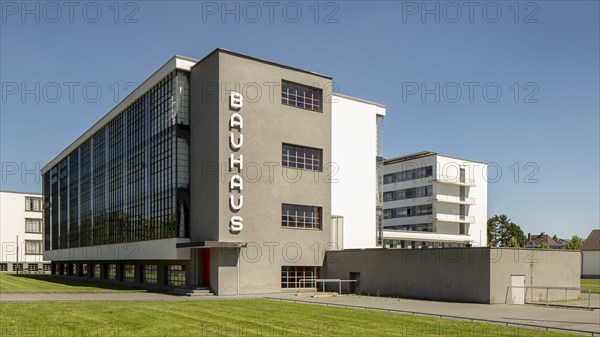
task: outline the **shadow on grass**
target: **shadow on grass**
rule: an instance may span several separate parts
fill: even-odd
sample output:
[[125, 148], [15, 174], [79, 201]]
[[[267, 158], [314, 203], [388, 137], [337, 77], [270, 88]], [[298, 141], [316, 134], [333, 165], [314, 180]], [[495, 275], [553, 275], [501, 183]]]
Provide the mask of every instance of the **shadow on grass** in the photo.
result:
[[89, 287], [90, 289], [81, 288], [67, 289], [42, 289], [20, 290], [7, 290], [2, 292], [42, 292], [83, 291], [108, 290], [112, 290], [116, 291], [120, 290], [129, 291], [146, 291], [137, 286], [131, 286], [119, 284], [115, 284], [97, 281], [62, 277], [49, 275], [23, 274], [16, 275], [12, 273], [11, 277], [28, 279], [75, 287]]

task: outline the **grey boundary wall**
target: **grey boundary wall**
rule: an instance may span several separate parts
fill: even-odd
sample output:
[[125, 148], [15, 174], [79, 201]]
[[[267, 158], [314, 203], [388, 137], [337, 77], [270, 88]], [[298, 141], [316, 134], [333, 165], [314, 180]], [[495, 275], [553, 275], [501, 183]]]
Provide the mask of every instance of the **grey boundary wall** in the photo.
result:
[[[360, 279], [359, 284], [354, 288], [349, 284], [343, 286], [343, 292], [356, 292], [366, 295], [372, 295], [459, 302], [486, 303], [505, 303], [508, 295], [512, 275], [525, 275], [525, 286], [568, 287], [580, 287], [581, 255], [579, 251], [493, 248], [482, 247], [477, 248], [405, 249], [376, 249], [331, 251], [326, 254], [321, 278], [336, 279]], [[552, 292], [549, 299], [564, 299], [564, 292], [556, 293]], [[569, 298], [576, 298], [579, 293], [572, 291]], [[336, 292], [337, 284], [331, 284], [330, 289]], [[528, 293], [528, 296], [540, 297], [540, 294]]]

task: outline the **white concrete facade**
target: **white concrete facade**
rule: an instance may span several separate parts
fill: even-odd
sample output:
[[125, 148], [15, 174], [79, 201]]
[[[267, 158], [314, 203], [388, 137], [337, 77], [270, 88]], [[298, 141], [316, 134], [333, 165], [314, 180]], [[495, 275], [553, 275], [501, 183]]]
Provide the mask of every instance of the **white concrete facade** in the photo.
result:
[[486, 246], [487, 236], [487, 183], [485, 176], [487, 165], [483, 163], [445, 156], [432, 152], [421, 152], [416, 154], [391, 159], [384, 161], [384, 238], [395, 246], [406, 248], [437, 247], [458, 245], [478, 247]]
[[339, 227], [334, 236], [334, 240], [338, 249], [369, 248], [376, 248], [377, 218], [376, 214], [377, 202], [377, 133], [376, 116], [385, 116], [386, 106], [334, 93], [332, 103], [332, 160], [333, 164], [332, 173], [332, 217], [342, 217], [343, 224], [339, 235]]
[[582, 251], [582, 275], [587, 276], [596, 277], [600, 277], [600, 251]]
[[0, 232], [1, 244], [0, 271], [16, 271], [14, 264], [19, 263], [24, 270], [29, 270], [34, 271], [43, 270], [43, 264], [50, 263], [43, 260], [42, 249], [42, 231], [43, 227], [42, 216], [42, 194], [0, 191]]

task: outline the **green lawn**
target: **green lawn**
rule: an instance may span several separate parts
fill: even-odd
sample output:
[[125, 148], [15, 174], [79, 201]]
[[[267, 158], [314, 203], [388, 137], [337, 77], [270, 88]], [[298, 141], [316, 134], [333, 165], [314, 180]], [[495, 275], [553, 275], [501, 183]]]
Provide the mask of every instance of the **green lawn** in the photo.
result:
[[126, 336], [339, 336], [536, 336], [567, 336], [571, 335], [493, 325], [432, 318], [346, 308], [339, 308], [316, 305], [289, 303], [267, 300], [204, 300], [199, 301], [107, 302], [52, 302], [16, 303], [0, 302], [0, 327], [3, 336]]
[[[581, 279], [581, 288], [590, 288], [592, 293], [596, 294], [600, 294], [600, 279]], [[582, 291], [582, 293], [586, 293], [586, 291]]]
[[78, 292], [110, 292], [128, 290], [134, 290], [137, 288], [132, 288], [92, 282], [88, 282], [64, 279], [47, 275], [15, 274], [0, 273], [0, 292], [5, 293], [54, 293], [67, 292], [71, 293]]

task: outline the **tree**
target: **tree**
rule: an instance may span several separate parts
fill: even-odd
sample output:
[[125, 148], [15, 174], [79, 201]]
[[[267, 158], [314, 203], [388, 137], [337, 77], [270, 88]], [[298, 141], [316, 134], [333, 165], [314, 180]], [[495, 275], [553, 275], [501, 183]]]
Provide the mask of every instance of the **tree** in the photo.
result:
[[491, 246], [496, 247], [524, 247], [526, 240], [526, 238], [521, 228], [510, 220], [506, 215], [503, 214], [499, 215], [495, 215], [488, 219], [487, 223], [488, 231], [488, 241]]
[[569, 250], [580, 250], [583, 244], [582, 238], [576, 235], [573, 235], [566, 248]]
[[539, 246], [540, 249], [548, 249], [549, 247], [548, 243], [544, 242], [542, 242]]

